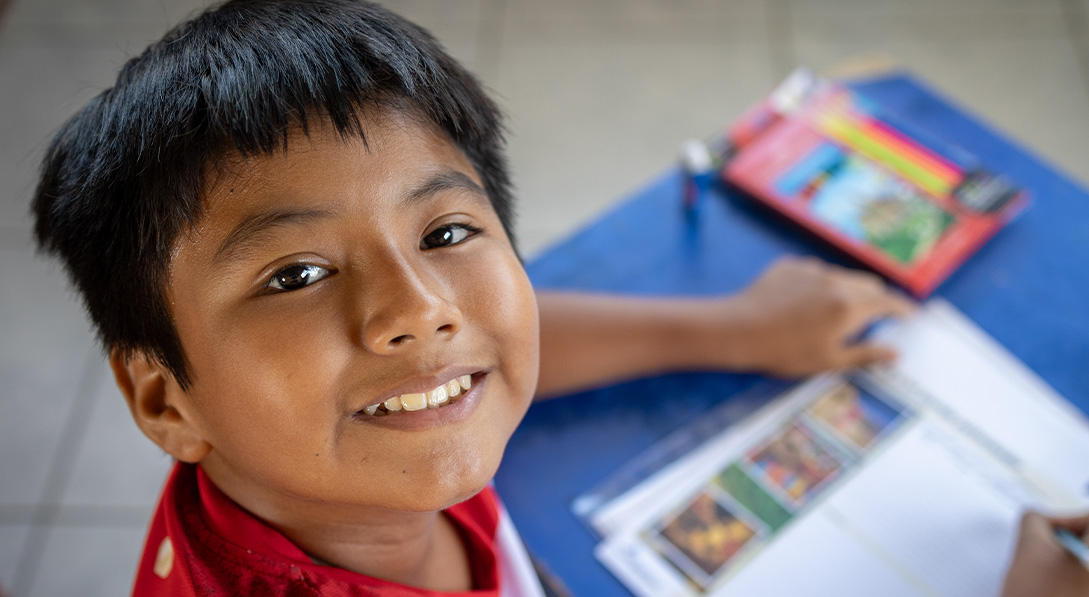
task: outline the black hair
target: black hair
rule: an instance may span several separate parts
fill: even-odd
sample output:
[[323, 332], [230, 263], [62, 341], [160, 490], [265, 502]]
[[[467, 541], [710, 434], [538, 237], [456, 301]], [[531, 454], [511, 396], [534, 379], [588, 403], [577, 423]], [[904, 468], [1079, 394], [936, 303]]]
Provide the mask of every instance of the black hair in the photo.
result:
[[289, 131], [317, 117], [328, 121], [341, 136], [365, 139], [361, 111], [372, 107], [415, 112], [445, 132], [477, 170], [494, 209], [513, 243], [511, 190], [503, 152], [503, 131], [500, 113], [476, 79], [451, 58], [425, 30], [369, 2], [348, 0], [231, 0], [175, 28], [123, 66], [114, 85], [97, 96], [63, 126], [49, 146], [33, 202], [36, 239], [43, 250], [61, 257], [107, 350], [121, 350], [127, 359], [140, 351], [164, 365], [184, 389], [192, 382], [167, 303], [167, 276], [172, 246], [181, 232], [199, 222], [208, 169], [232, 153], [250, 156], [286, 150]]

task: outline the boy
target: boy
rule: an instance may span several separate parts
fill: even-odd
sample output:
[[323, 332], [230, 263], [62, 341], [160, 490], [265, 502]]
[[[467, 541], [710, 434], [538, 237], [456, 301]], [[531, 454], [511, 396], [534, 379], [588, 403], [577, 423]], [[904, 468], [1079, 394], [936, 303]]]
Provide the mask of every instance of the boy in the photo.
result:
[[141, 431], [177, 460], [150, 528], [134, 591], [138, 594], [295, 595], [540, 594], [524, 553], [489, 485], [510, 435], [534, 397], [672, 369], [729, 368], [796, 374], [890, 358], [885, 348], [850, 344], [847, 338], [875, 317], [905, 313], [911, 308], [872, 277], [807, 262], [781, 263], [739, 297], [704, 301], [657, 301], [533, 293], [511, 241], [511, 202], [497, 110], [473, 79], [418, 28], [373, 5], [345, 0], [236, 0], [182, 25], [124, 67], [115, 86], [94, 99], [61, 130], [48, 151], [34, 205], [39, 243], [63, 258], [108, 351], [117, 382]]

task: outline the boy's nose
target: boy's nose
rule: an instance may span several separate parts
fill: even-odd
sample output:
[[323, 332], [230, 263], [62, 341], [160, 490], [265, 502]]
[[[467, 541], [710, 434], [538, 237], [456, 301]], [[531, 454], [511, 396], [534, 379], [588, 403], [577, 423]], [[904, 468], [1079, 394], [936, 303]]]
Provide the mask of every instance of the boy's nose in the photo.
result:
[[380, 274], [368, 284], [370, 291], [366, 293], [364, 309], [365, 314], [362, 328], [362, 342], [367, 349], [376, 354], [391, 354], [414, 347], [440, 337], [452, 337], [459, 332], [463, 324], [463, 316], [460, 310], [446, 298], [442, 283], [426, 272], [418, 272], [403, 263]]

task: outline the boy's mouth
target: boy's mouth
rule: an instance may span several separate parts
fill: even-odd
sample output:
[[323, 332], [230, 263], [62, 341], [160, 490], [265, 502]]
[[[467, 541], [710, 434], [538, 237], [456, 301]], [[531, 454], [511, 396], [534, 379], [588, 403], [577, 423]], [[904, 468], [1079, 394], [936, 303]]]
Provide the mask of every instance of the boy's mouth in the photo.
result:
[[390, 398], [383, 402], [365, 407], [360, 412], [365, 415], [379, 417], [402, 412], [411, 412], [429, 409], [437, 409], [457, 401], [460, 396], [472, 388], [472, 377], [468, 375], [461, 375], [426, 392], [404, 394]]

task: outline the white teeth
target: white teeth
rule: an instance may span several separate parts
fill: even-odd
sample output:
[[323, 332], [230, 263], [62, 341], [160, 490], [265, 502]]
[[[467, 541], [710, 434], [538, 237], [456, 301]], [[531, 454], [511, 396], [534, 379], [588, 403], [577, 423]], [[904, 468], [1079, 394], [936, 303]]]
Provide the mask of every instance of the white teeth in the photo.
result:
[[412, 393], [400, 396], [400, 400], [403, 405], [405, 410], [412, 411], [417, 411], [427, 408], [427, 395], [423, 393]]
[[434, 409], [454, 401], [457, 397], [471, 389], [472, 380], [470, 375], [463, 375], [437, 387], [427, 393], [410, 393], [388, 399], [382, 403], [364, 407], [363, 412], [368, 415], [381, 416], [402, 410], [409, 411], [419, 411], [427, 408]]
[[428, 393], [427, 400], [429, 408], [438, 408], [448, 401], [448, 395], [446, 385], [441, 385]]

